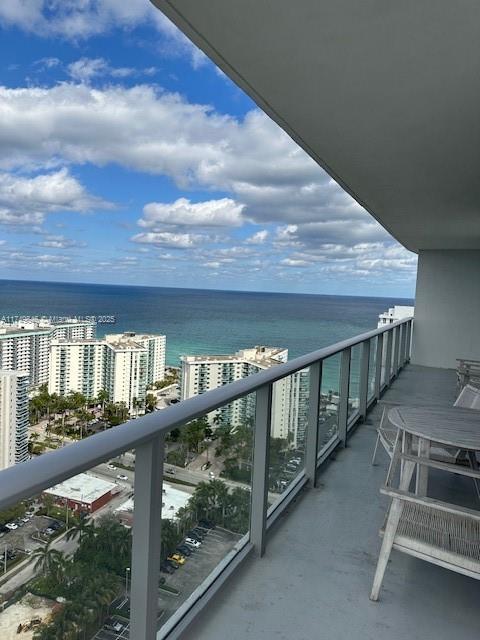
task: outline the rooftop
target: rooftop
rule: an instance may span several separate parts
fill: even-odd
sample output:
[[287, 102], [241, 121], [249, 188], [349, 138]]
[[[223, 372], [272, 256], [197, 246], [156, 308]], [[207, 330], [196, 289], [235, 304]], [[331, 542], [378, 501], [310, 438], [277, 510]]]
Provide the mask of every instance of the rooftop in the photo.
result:
[[81, 473], [69, 479], [46, 490], [45, 493], [70, 500], [80, 501], [86, 504], [91, 504], [104, 495], [109, 492], [118, 488], [115, 484], [84, 473]]
[[[304, 493], [289, 510], [272, 532], [263, 559], [250, 557], [209, 604], [182, 640], [224, 640], [227, 630], [229, 640], [243, 640], [247, 638], [308, 640], [319, 637], [331, 640], [365, 640], [419, 638], [450, 639], [454, 637], [469, 639], [478, 636], [478, 603], [480, 596], [480, 582], [394, 551], [385, 575], [380, 602], [371, 603], [369, 596], [380, 545], [378, 531], [383, 523], [387, 502], [378, 492], [385, 479], [388, 459], [382, 449], [376, 466], [370, 466], [376, 434], [375, 429], [383, 407], [377, 406], [353, 435], [347, 448], [339, 451], [334, 462], [330, 463], [319, 477], [319, 487]], [[455, 398], [455, 373], [450, 371], [408, 365], [382, 399], [386, 402], [451, 406]], [[478, 508], [472, 482], [450, 474], [447, 482], [444, 476], [432, 475], [432, 486], [437, 478], [438, 491], [443, 495], [461, 492], [463, 500]]]
[[288, 349], [276, 347], [260, 346], [256, 346], [251, 348], [240, 350], [233, 354], [203, 355], [187, 355], [181, 357], [182, 362], [197, 364], [204, 362], [215, 363], [221, 363], [226, 362], [244, 364], [250, 363], [262, 367], [269, 367], [286, 361], [288, 357]]
[[[164, 491], [162, 499], [162, 518], [167, 519], [174, 520], [179, 509], [185, 507], [191, 495], [185, 492], [175, 488], [167, 482], [163, 482], [163, 489]], [[116, 513], [124, 512], [133, 514], [134, 506], [134, 498], [130, 498], [115, 509]]]

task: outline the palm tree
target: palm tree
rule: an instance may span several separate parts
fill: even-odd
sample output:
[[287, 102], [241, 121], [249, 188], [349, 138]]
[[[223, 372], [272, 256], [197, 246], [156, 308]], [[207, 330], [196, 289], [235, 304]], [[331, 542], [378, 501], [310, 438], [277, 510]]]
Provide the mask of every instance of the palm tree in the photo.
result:
[[108, 402], [110, 398], [110, 394], [105, 390], [103, 389], [98, 392], [97, 401], [97, 402], [101, 404], [102, 408], [102, 416], [105, 410], [105, 406], [106, 402]]
[[34, 560], [34, 566], [35, 570], [40, 570], [45, 577], [49, 572], [57, 577], [58, 577], [60, 571], [64, 566], [64, 554], [58, 550], [51, 547], [51, 543], [49, 541], [44, 547], [40, 547], [35, 550], [32, 555], [32, 559]]
[[78, 536], [80, 543], [83, 538], [93, 540], [96, 534], [94, 521], [86, 518], [80, 518], [79, 523], [69, 529], [66, 534], [66, 539], [70, 540]]

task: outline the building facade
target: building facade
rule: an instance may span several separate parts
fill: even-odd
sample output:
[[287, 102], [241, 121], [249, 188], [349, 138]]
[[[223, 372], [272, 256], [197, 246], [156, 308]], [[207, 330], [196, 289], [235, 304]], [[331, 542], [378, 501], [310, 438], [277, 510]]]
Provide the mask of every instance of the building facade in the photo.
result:
[[[262, 346], [242, 350], [230, 355], [184, 356], [180, 359], [182, 363], [181, 382], [181, 399], [187, 399], [279, 364], [288, 361], [288, 349]], [[272, 417], [271, 436], [287, 440], [296, 448], [304, 437], [308, 407], [308, 372], [302, 371], [274, 384], [272, 398]], [[255, 411], [255, 393], [241, 398], [209, 414], [209, 420], [212, 425], [223, 423], [234, 427], [243, 424], [252, 424]]]
[[166, 336], [140, 335], [133, 333], [107, 335], [103, 340], [52, 340], [50, 350], [49, 379], [48, 386], [49, 392], [65, 395], [72, 391], [82, 392], [89, 400], [95, 398], [101, 390], [107, 391], [112, 402], [123, 402], [133, 414], [145, 401], [148, 385], [165, 377], [165, 354]]
[[0, 470], [28, 460], [29, 401], [28, 396], [29, 378], [27, 373], [8, 370], [0, 370]]
[[80, 321], [74, 318], [70, 319], [64, 319], [60, 322], [49, 321], [36, 318], [14, 322], [0, 322], [0, 369], [22, 371], [28, 374], [31, 387], [34, 388], [49, 382], [49, 353], [52, 340], [61, 339], [67, 340], [90, 339], [95, 338], [96, 322]]
[[394, 307], [390, 308], [386, 312], [379, 314], [378, 327], [379, 328], [405, 318], [412, 317], [414, 316], [414, 306], [395, 305]]

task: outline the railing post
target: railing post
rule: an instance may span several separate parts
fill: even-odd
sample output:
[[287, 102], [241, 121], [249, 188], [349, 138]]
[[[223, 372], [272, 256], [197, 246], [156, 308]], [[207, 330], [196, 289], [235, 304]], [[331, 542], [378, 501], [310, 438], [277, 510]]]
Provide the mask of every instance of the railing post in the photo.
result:
[[256, 391], [255, 424], [253, 458], [251, 509], [251, 518], [250, 539], [255, 548], [258, 555], [263, 556], [265, 551], [266, 537], [266, 521], [268, 504], [269, 464], [271, 419], [272, 397], [273, 389], [271, 384], [267, 384]]
[[305, 465], [305, 470], [309, 483], [309, 487], [316, 487], [316, 478], [318, 449], [319, 429], [319, 417], [321, 398], [322, 361], [318, 361], [309, 367], [309, 403], [308, 418], [306, 438]]
[[392, 368], [393, 370], [393, 375], [395, 378], [398, 374], [399, 368], [399, 357], [400, 335], [400, 326], [396, 326], [394, 330], [395, 331], [394, 338], [394, 343], [393, 364]]
[[338, 419], [338, 429], [339, 439], [343, 442], [343, 446], [347, 446], [347, 434], [348, 412], [349, 389], [350, 377], [351, 353], [351, 348], [349, 347], [341, 351], [340, 378], [339, 400]]
[[393, 332], [391, 329], [386, 332], [387, 334], [386, 356], [385, 361], [385, 382], [388, 387], [391, 381], [392, 375], [392, 350]]
[[359, 374], [359, 410], [362, 420], [365, 420], [367, 411], [369, 384], [370, 342], [370, 340], [368, 340], [361, 343], [361, 348]]
[[406, 361], [410, 361], [411, 342], [412, 336], [413, 326], [413, 322], [411, 319], [408, 323], [407, 337], [406, 346]]
[[377, 336], [376, 356], [375, 363], [375, 397], [377, 401], [381, 398], [382, 383], [381, 377], [382, 371], [383, 347], [384, 337], [383, 333]]
[[406, 340], [408, 327], [407, 324], [409, 323], [405, 323], [400, 327], [402, 327], [401, 348], [400, 365], [402, 369], [405, 364], [406, 362]]
[[134, 516], [133, 521], [131, 599], [131, 616], [130, 637], [136, 640], [155, 640], [157, 635], [158, 601], [158, 588], [160, 568], [162, 491], [164, 448], [164, 436], [158, 436], [153, 440], [136, 447]]

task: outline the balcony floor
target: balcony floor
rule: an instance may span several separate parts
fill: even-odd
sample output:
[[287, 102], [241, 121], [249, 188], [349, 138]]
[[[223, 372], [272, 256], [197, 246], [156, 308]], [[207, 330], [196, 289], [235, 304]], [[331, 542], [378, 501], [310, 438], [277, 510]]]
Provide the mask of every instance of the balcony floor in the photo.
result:
[[[319, 477], [319, 488], [305, 492], [281, 519], [270, 536], [265, 557], [261, 559], [249, 558], [227, 583], [182, 637], [189, 640], [243, 640], [247, 639], [306, 640], [321, 638], [328, 640], [396, 640], [432, 638], [450, 640], [454, 637], [469, 639], [478, 636], [480, 619], [478, 608], [480, 597], [480, 582], [394, 551], [386, 573], [379, 603], [370, 602], [369, 597], [380, 544], [378, 531], [383, 522], [387, 501], [378, 492], [385, 478], [388, 459], [383, 449], [379, 452], [377, 467], [370, 464], [381, 407], [376, 407], [353, 435], [348, 448], [340, 451]], [[382, 399], [407, 404], [433, 404], [451, 406], [455, 397], [455, 372], [408, 365]], [[471, 480], [443, 474], [440, 489], [443, 494], [461, 491], [464, 503], [471, 503], [478, 509]]]

